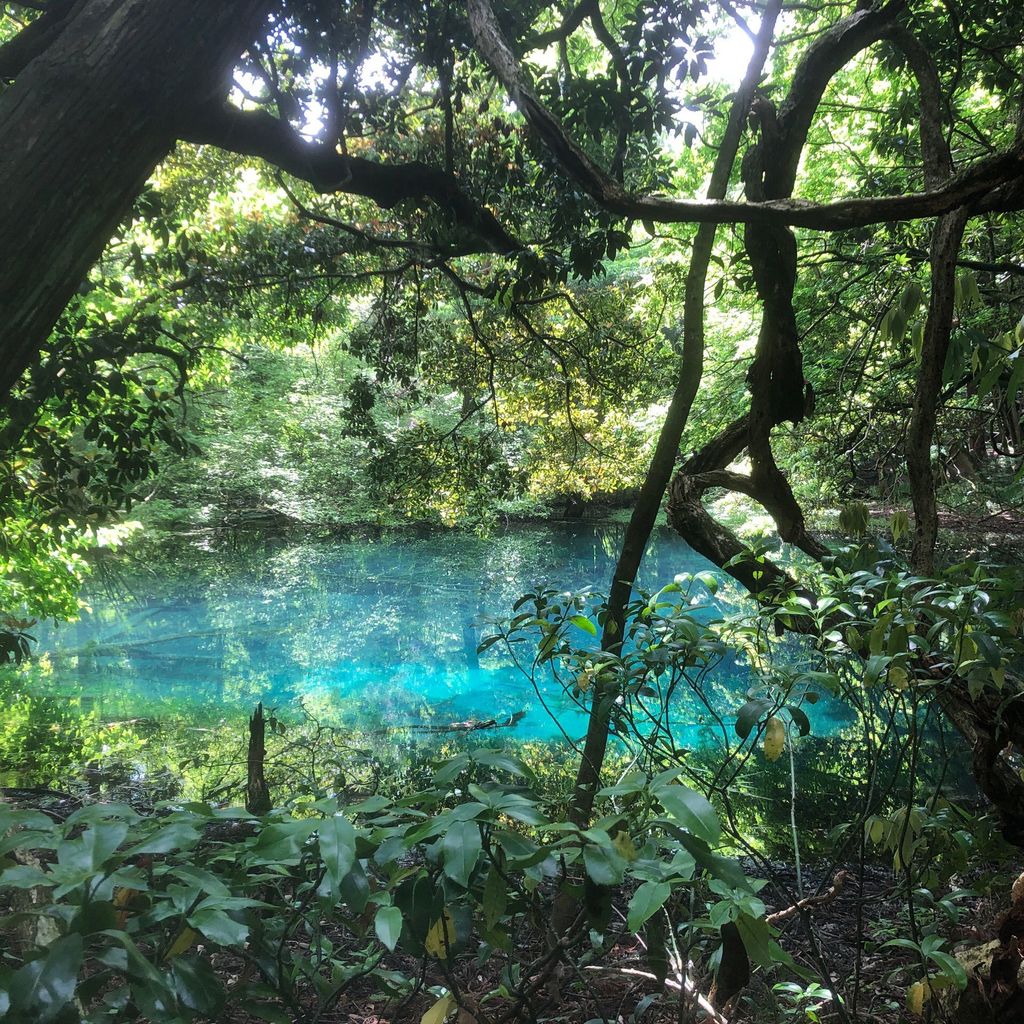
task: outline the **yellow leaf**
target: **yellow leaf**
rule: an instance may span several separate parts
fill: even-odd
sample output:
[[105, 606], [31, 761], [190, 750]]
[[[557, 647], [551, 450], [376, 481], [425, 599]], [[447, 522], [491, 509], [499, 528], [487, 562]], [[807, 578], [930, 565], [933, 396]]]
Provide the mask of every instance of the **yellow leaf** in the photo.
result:
[[767, 721], [764, 735], [763, 748], [766, 759], [775, 762], [781, 755], [785, 747], [785, 725], [779, 718], [772, 716]]
[[138, 890], [126, 887], [121, 887], [116, 890], [113, 900], [113, 905], [120, 909], [125, 909], [129, 907], [137, 894]]
[[448, 959], [449, 949], [456, 942], [456, 931], [454, 917], [446, 908], [441, 917], [437, 919], [428, 931], [424, 943], [424, 948], [428, 954], [442, 960]]
[[918, 1016], [923, 1014], [924, 1005], [929, 999], [931, 994], [929, 984], [924, 981], [918, 981], [911, 985], [907, 991], [907, 1008], [910, 1013]]
[[422, 1015], [420, 1024], [442, 1024], [450, 1011], [455, 1004], [454, 998], [449, 994], [442, 997], [436, 1002]]
[[623, 859], [629, 862], [636, 860], [638, 853], [635, 845], [627, 832], [619, 830], [613, 840], [613, 845], [616, 850]]
[[165, 954], [165, 959], [170, 960], [184, 952], [192, 946], [199, 936], [197, 931], [189, 927], [184, 927]]
[[960, 645], [959, 652], [956, 663], [958, 669], [967, 662], [976, 659], [978, 652], [978, 648], [972, 639], [968, 636], [964, 636]]
[[909, 677], [906, 669], [898, 665], [892, 665], [889, 670], [888, 677], [890, 683], [895, 690], [902, 691], [908, 688], [909, 684]]

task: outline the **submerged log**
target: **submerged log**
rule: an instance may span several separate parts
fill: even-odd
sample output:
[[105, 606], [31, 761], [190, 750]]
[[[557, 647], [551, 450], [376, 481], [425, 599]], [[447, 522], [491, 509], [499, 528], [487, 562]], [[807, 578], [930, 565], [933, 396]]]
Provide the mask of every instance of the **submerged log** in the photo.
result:
[[471, 732], [490, 729], [515, 727], [526, 715], [526, 710], [521, 710], [511, 714], [505, 721], [492, 718], [484, 720], [472, 719], [460, 722], [454, 722], [444, 725], [416, 725], [394, 726], [380, 731], [385, 732], [406, 730], [435, 733], [460, 732]]

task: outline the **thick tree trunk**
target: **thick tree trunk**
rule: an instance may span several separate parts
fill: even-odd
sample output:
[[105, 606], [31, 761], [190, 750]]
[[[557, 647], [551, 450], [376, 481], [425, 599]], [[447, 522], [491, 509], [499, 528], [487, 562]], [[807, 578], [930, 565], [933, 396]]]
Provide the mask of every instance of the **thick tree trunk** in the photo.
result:
[[63, 20], [38, 33], [38, 53], [22, 41], [15, 60], [0, 69], [15, 82], [0, 95], [0, 267], [0, 400], [4, 399], [25, 370], [35, 362], [40, 346], [157, 164], [175, 144], [182, 114], [228, 92], [232, 64], [261, 23], [264, 4], [241, 0], [77, 0]]

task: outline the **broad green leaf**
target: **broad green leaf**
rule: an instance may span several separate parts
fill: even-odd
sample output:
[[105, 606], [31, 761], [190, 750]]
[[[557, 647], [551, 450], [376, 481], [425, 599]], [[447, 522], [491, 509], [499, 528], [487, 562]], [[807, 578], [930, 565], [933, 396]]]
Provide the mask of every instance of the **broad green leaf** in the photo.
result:
[[810, 733], [811, 729], [810, 722], [805, 712], [801, 709], [797, 707], [790, 707], [788, 710], [793, 722], [797, 728], [799, 736], [804, 737]]
[[520, 759], [511, 756], [499, 750], [479, 750], [474, 752], [473, 757], [480, 764], [519, 776], [532, 779], [534, 774], [527, 764]]
[[481, 852], [481, 839], [479, 826], [474, 821], [461, 821], [453, 824], [446, 833], [442, 841], [443, 870], [445, 874], [464, 887], [468, 887], [470, 878]]
[[379, 908], [374, 920], [375, 933], [380, 940], [390, 951], [394, 951], [402, 931], [403, 923], [401, 912], [398, 907], [392, 906]]
[[658, 789], [656, 793], [658, 799], [667, 812], [681, 825], [694, 835], [712, 845], [719, 841], [721, 834], [720, 824], [717, 815], [709, 801], [701, 794], [680, 784], [672, 784]]
[[42, 1024], [54, 1019], [73, 999], [79, 970], [83, 960], [83, 944], [81, 935], [72, 934], [56, 940], [48, 950], [46, 955], [23, 966], [14, 974], [10, 987], [11, 1004], [25, 1019]]
[[769, 967], [772, 963], [772, 956], [770, 946], [770, 929], [765, 919], [754, 917], [746, 913], [740, 913], [734, 922], [738, 930], [748, 955], [752, 961], [763, 967]]
[[492, 865], [487, 876], [483, 892], [482, 905], [485, 926], [488, 931], [492, 930], [505, 913], [507, 906], [507, 888], [508, 884], [496, 865]]
[[315, 818], [269, 825], [263, 829], [253, 847], [253, 861], [258, 864], [270, 864], [295, 862], [300, 858], [305, 842], [317, 828], [320, 823]]
[[581, 615], [575, 615], [570, 617], [569, 621], [574, 625], [593, 636], [597, 636], [597, 629], [593, 622], [585, 616]]
[[171, 983], [178, 998], [185, 1007], [206, 1017], [215, 1017], [219, 1015], [223, 1007], [225, 996], [224, 988], [209, 961], [200, 957], [181, 957], [171, 965]]
[[627, 926], [631, 932], [637, 932], [653, 914], [661, 908], [671, 894], [671, 886], [667, 883], [647, 881], [642, 884], [634, 894], [629, 903], [627, 917]]
[[340, 889], [342, 881], [352, 868], [355, 859], [356, 847], [356, 834], [351, 824], [342, 815], [332, 815], [318, 825], [319, 846], [320, 854], [327, 871], [333, 892], [337, 893]]
[[243, 945], [249, 935], [249, 926], [233, 919], [227, 912], [217, 909], [201, 909], [188, 916], [188, 923], [203, 934], [206, 938], [218, 945], [230, 947], [234, 946], [239, 947]]
[[616, 885], [622, 882], [627, 863], [611, 846], [607, 847], [588, 844], [584, 849], [583, 857], [587, 873], [596, 884], [608, 886]]
[[57, 847], [57, 859], [60, 866], [74, 871], [88, 873], [97, 871], [113, 854], [126, 838], [129, 830], [128, 825], [121, 822], [105, 822], [88, 828], [77, 838], [60, 843]]
[[772, 703], [764, 699], [752, 699], [743, 705], [737, 713], [735, 728], [737, 734], [742, 739], [746, 739], [753, 728], [763, 715], [774, 707]]
[[958, 989], [963, 990], [967, 984], [967, 975], [964, 965], [955, 957], [948, 953], [936, 949], [928, 953], [928, 958], [938, 966], [945, 976], [951, 979]]
[[177, 850], [191, 849], [201, 838], [201, 833], [191, 825], [181, 822], [175, 822], [157, 831], [137, 845], [127, 851], [126, 856], [134, 856], [142, 854], [162, 854]]

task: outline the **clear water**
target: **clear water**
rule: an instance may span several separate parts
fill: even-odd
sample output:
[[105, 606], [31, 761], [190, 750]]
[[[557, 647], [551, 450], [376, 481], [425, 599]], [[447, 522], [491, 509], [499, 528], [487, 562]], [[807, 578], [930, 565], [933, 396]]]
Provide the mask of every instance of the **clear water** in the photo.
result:
[[[168, 715], [186, 705], [214, 719], [247, 710], [258, 700], [287, 714], [302, 705], [319, 718], [364, 729], [434, 726], [527, 713], [513, 731], [516, 739], [577, 738], [586, 729], [583, 715], [553, 679], [530, 681], [497, 646], [477, 657], [483, 619], [507, 615], [518, 596], [541, 585], [573, 590], [588, 586], [607, 589], [623, 527], [576, 523], [515, 528], [485, 537], [462, 533], [389, 534], [381, 538], [260, 545], [243, 550], [186, 548], [173, 559], [93, 584], [87, 596], [91, 607], [79, 622], [42, 631], [39, 650], [49, 657], [48, 691], [83, 696], [108, 720]], [[679, 573], [711, 570], [711, 565], [667, 529], [655, 533], [646, 555], [639, 585], [655, 590]], [[742, 666], [724, 662], [707, 682], [726, 713], [737, 706], [749, 681]], [[676, 712], [677, 742], [696, 746], [709, 727], [697, 701], [683, 697]]]

